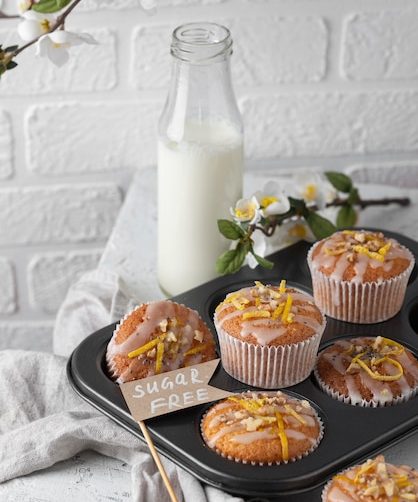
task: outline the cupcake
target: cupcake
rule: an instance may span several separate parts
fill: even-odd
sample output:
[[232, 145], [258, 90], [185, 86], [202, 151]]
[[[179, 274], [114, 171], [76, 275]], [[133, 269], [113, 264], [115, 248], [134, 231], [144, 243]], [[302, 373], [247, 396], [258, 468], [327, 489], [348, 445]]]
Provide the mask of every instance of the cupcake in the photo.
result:
[[322, 424], [317, 414], [308, 401], [295, 398], [280, 391], [257, 393], [249, 391], [245, 393], [234, 395], [212, 406], [203, 418], [201, 425], [202, 436], [207, 445], [221, 455], [237, 462], [265, 465], [287, 463], [300, 459], [310, 453], [318, 446], [323, 434]]
[[140, 305], [130, 313], [118, 324], [108, 345], [106, 355], [107, 366], [110, 374], [117, 383], [122, 383], [147, 377], [164, 372], [208, 361], [216, 358], [215, 345], [212, 334], [197, 312], [177, 303], [164, 300]]
[[390, 339], [379, 336], [375, 337], [362, 337], [339, 340], [319, 354], [315, 370], [315, 376], [321, 388], [332, 397], [348, 404], [374, 407], [394, 404], [408, 400], [412, 396], [416, 394], [418, 387], [418, 362], [410, 351], [400, 344]]
[[411, 252], [395, 240], [387, 238], [379, 232], [345, 230], [337, 233], [313, 245], [308, 254], [308, 263], [311, 273], [315, 301], [325, 314], [340, 320], [359, 323], [375, 323], [389, 319], [398, 313], [403, 303], [408, 280], [414, 265], [415, 260]]
[[293, 385], [307, 378], [314, 366], [318, 347], [325, 327], [325, 319], [320, 310], [315, 305], [311, 296], [304, 292], [286, 286], [286, 281], [282, 281], [279, 286], [264, 285], [256, 280], [255, 286], [242, 289], [228, 295], [215, 311], [214, 320], [219, 339], [223, 367], [231, 376], [249, 385], [264, 388], [280, 388]]
[[322, 496], [322, 502], [405, 502], [418, 500], [418, 471], [408, 466], [396, 466], [385, 462], [384, 456], [380, 455], [373, 460], [369, 459], [364, 463], [346, 470], [332, 478], [330, 482], [325, 486]]

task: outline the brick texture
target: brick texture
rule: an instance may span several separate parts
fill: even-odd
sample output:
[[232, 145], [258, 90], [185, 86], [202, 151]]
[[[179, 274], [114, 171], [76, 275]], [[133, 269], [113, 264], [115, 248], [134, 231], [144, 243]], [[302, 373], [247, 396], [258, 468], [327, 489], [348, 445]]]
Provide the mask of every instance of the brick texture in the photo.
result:
[[246, 153], [251, 157], [267, 158], [277, 156], [290, 157], [343, 155], [357, 153], [376, 153], [410, 151], [418, 151], [418, 92], [408, 91], [333, 93], [309, 93], [277, 94], [267, 97], [246, 98], [241, 102], [246, 130]]
[[0, 180], [9, 178], [13, 173], [13, 143], [12, 130], [9, 115], [6, 113], [0, 110]]
[[[71, 28], [75, 31], [86, 31], [96, 38], [98, 45], [84, 45], [72, 47], [70, 51], [70, 58], [67, 64], [60, 68], [55, 67], [47, 58], [34, 58], [35, 49], [31, 48], [19, 55], [18, 60], [18, 67], [2, 76], [0, 88], [1, 95], [16, 95], [47, 94], [61, 92], [103, 91], [112, 89], [117, 84], [116, 45], [116, 34], [108, 28], [79, 30]], [[13, 32], [3, 30], [0, 33], [0, 40], [19, 40]], [[27, 72], [30, 67], [30, 78]]]
[[[225, 20], [221, 21], [231, 29], [234, 42], [234, 52], [232, 60], [233, 81], [241, 86], [254, 86], [263, 84], [307, 82], [318, 82], [324, 78], [326, 70], [327, 30], [324, 21], [320, 18], [290, 18], [272, 17], [272, 18]], [[139, 26], [132, 33], [132, 52], [131, 81], [133, 86], [138, 89], [167, 88], [170, 78], [171, 61], [169, 51], [171, 36], [175, 24]], [[255, 37], [254, 27], [258, 25], [263, 26], [263, 30], [257, 30]], [[299, 33], [305, 33], [302, 38]]]
[[39, 105], [31, 108], [26, 116], [25, 130], [28, 149], [28, 168], [35, 173], [43, 175], [59, 175], [77, 173], [90, 173], [110, 171], [117, 171], [123, 168], [135, 168], [152, 164], [156, 159], [156, 134], [157, 120], [162, 108], [162, 102], [150, 102], [143, 103], [74, 103]]
[[418, 58], [417, 54], [418, 40], [418, 11], [405, 9], [398, 11], [394, 10], [388, 11], [356, 13], [346, 19], [344, 31], [342, 65], [343, 73], [347, 78], [360, 81], [374, 79], [384, 80], [389, 79], [418, 79]]
[[29, 290], [32, 304], [37, 308], [47, 313], [55, 313], [58, 309], [64, 299], [69, 287], [73, 283], [86, 271], [95, 268], [101, 256], [101, 252], [98, 250], [95, 251], [60, 253], [38, 254], [30, 261], [28, 269]]
[[8, 260], [4, 258], [0, 257], [0, 314], [11, 314], [15, 312], [17, 308], [16, 299], [16, 288], [14, 271], [12, 263]]
[[79, 185], [9, 188], [0, 189], [0, 245], [19, 245], [44, 243], [87, 242], [105, 239], [109, 234], [112, 228], [120, 206], [121, 198], [119, 188], [112, 184], [97, 183], [93, 185]]

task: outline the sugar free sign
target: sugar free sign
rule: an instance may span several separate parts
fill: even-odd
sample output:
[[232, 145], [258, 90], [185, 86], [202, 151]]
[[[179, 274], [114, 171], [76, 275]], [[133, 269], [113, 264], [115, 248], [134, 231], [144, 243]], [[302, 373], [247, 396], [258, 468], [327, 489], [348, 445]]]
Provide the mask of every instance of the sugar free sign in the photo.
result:
[[139, 421], [219, 399], [232, 395], [231, 393], [211, 386], [208, 383], [219, 363], [219, 359], [142, 379], [131, 382], [125, 383], [120, 386], [125, 400], [134, 419]]

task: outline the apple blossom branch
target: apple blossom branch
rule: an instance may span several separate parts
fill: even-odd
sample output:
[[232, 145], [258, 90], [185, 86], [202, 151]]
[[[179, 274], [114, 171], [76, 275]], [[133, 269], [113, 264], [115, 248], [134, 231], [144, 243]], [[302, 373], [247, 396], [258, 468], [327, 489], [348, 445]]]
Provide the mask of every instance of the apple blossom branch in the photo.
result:
[[[266, 245], [259, 251], [256, 244], [257, 232], [268, 238], [272, 236], [280, 226], [290, 224], [299, 227], [297, 233], [300, 238], [306, 238], [309, 234], [315, 239], [324, 239], [339, 229], [353, 227], [357, 221], [356, 207], [364, 209], [370, 206], [397, 204], [404, 206], [410, 205], [410, 198], [362, 199], [357, 188], [353, 184], [351, 178], [342, 173], [329, 171], [323, 174], [315, 173], [308, 173], [304, 180], [299, 180], [299, 187], [292, 187], [297, 196], [289, 196], [284, 191], [272, 186], [266, 186], [263, 192], [257, 192], [249, 199], [240, 199], [231, 211], [232, 220], [218, 220], [218, 227], [221, 234], [228, 239], [235, 242], [230, 249], [219, 256], [215, 266], [220, 274], [236, 273], [246, 262], [253, 268], [258, 265], [269, 268], [274, 264], [263, 257]], [[317, 212], [332, 207], [338, 208], [335, 224]]]
[[[58, 16], [55, 22], [49, 30], [45, 32], [42, 36], [45, 34], [52, 33], [65, 24], [65, 21], [68, 16], [73, 10], [82, 0], [74, 0], [74, 2], [70, 4], [68, 8]], [[39, 40], [40, 36], [20, 47], [12, 53], [14, 57], [29, 47], [34, 44]]]

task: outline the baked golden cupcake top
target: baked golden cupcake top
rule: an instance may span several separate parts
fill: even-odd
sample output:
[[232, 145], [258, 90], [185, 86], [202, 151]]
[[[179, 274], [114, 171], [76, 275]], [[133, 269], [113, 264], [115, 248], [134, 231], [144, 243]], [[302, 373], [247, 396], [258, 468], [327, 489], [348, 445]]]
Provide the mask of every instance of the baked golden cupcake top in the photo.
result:
[[244, 288], [236, 292], [228, 294], [224, 301], [215, 309], [215, 322], [217, 329], [221, 329], [234, 337], [253, 344], [275, 346], [297, 343], [309, 338], [323, 329], [325, 321], [324, 317], [313, 301], [313, 297], [301, 291], [286, 286], [286, 281], [282, 280], [279, 286], [265, 285], [258, 281], [251, 287]]
[[375, 337], [362, 337], [340, 340], [321, 352], [317, 359], [316, 373], [321, 383], [327, 385], [329, 389], [349, 398], [352, 404], [360, 404], [363, 400], [375, 402], [381, 405], [392, 402], [394, 398], [409, 397], [418, 385], [418, 362], [410, 351], [400, 344], [390, 339], [379, 336]]
[[377, 232], [344, 230], [336, 233], [315, 245], [311, 257], [311, 266], [315, 269], [336, 280], [363, 282], [371, 282], [390, 279], [399, 275], [409, 267], [413, 258], [410, 252], [395, 240], [387, 238], [381, 232]]
[[384, 457], [380, 455], [373, 460], [369, 459], [364, 463], [335, 476], [325, 490], [323, 501], [326, 502], [405, 502], [418, 500], [418, 472], [410, 467], [406, 466], [396, 466], [385, 462]]
[[110, 374], [120, 383], [142, 378], [211, 360], [216, 358], [215, 345], [211, 332], [197, 312], [182, 305], [166, 300], [141, 305], [127, 316], [116, 329], [107, 349], [106, 357]]
[[224, 456], [245, 463], [269, 464], [287, 462], [301, 457], [314, 449], [320, 441], [322, 434], [322, 429], [316, 413], [308, 401], [295, 398], [280, 391], [276, 392], [253, 392], [249, 391], [228, 398], [214, 405], [203, 418], [201, 426], [203, 436], [208, 446]]

